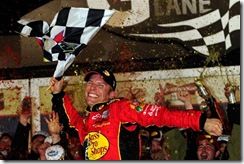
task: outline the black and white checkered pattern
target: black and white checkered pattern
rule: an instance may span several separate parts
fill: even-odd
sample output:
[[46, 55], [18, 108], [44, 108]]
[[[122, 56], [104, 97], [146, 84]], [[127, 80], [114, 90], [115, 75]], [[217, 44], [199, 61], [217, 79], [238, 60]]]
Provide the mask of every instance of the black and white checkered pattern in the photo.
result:
[[198, 53], [208, 56], [212, 53], [218, 52], [220, 54], [226, 54], [226, 51], [240, 47], [240, 0], [229, 0], [229, 8], [227, 8], [227, 11], [222, 11], [217, 9], [202, 16], [188, 20], [165, 24], [158, 24], [159, 27], [161, 27], [156, 34], [129, 34], [132, 36], [138, 36], [148, 38], [152, 37], [156, 39], [168, 40], [181, 42], [184, 45], [190, 49], [192, 49]]
[[96, 9], [84, 8], [66, 7], [56, 14], [50, 26], [44, 21], [37, 20], [37, 21], [23, 19], [18, 21], [19, 25], [18, 29], [15, 31], [24, 36], [31, 37], [36, 37], [38, 42], [41, 46], [43, 50], [44, 54], [44, 61], [48, 62], [53, 61], [58, 61], [56, 69], [54, 73], [54, 77], [58, 78], [63, 76], [64, 72], [72, 63], [77, 55], [86, 47], [88, 43], [96, 34], [109, 19], [113, 15], [114, 11], [112, 10]]

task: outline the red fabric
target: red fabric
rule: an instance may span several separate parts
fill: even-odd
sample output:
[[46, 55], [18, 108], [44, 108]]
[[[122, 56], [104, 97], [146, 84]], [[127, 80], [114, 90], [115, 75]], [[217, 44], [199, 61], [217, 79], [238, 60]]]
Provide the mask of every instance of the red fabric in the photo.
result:
[[[101, 110], [94, 112], [90, 112], [89, 116], [85, 117], [81, 117], [77, 111], [72, 106], [72, 102], [67, 93], [64, 97], [64, 106], [67, 114], [70, 121], [70, 125], [75, 127], [78, 130], [81, 142], [85, 142], [85, 137], [88, 136], [88, 140], [92, 141], [96, 135], [90, 135], [88, 133], [95, 134], [92, 132], [98, 132], [99, 137], [105, 138], [109, 141], [109, 145], [103, 147], [91, 149], [91, 153], [99, 152], [104, 150], [105, 154], [101, 156], [100, 160], [120, 160], [119, 138], [120, 132], [119, 130], [122, 123], [134, 123], [136, 122], [142, 126], [146, 127], [148, 126], [155, 125], [160, 127], [165, 126], [171, 127], [188, 128], [192, 128], [193, 130], [200, 131], [200, 127], [199, 122], [201, 114], [201, 111], [191, 110], [184, 111], [182, 110], [175, 110], [171, 111], [164, 107], [160, 107], [155, 105], [141, 104], [124, 99], [116, 101], [105, 106]], [[85, 147], [87, 145], [82, 145]], [[94, 145], [90, 145], [95, 147]]]

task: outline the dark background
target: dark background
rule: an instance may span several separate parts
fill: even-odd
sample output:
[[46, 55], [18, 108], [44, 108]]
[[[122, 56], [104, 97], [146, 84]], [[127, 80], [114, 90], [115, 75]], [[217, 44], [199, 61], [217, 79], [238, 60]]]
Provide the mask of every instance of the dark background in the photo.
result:
[[0, 27], [0, 36], [7, 36], [12, 35], [16, 35], [18, 34], [14, 33], [14, 25], [16, 21], [20, 19], [20, 17], [37, 8], [51, 1], [52, 0], [16, 0], [1, 0], [0, 3], [0, 16], [1, 20]]

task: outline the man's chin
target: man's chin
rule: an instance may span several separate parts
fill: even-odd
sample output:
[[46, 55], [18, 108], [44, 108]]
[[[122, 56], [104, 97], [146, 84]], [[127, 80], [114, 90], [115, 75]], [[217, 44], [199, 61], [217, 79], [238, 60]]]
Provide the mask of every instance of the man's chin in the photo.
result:
[[89, 100], [87, 100], [87, 102], [88, 106], [92, 106], [98, 103], [99, 103], [99, 101]]
[[91, 107], [95, 104], [91, 102], [87, 102], [87, 105]]

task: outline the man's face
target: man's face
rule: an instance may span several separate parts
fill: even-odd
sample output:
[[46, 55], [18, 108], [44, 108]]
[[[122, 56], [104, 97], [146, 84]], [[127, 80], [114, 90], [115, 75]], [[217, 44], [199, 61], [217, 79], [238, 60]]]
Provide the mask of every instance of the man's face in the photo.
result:
[[154, 139], [152, 140], [151, 153], [151, 158], [154, 160], [170, 160], [170, 155], [168, 149], [165, 144], [163, 140], [160, 141], [156, 139]]
[[215, 154], [215, 149], [214, 145], [210, 143], [207, 139], [203, 139], [205, 140], [199, 141], [199, 145], [197, 151], [197, 156], [199, 160], [214, 160]]
[[152, 142], [151, 150], [153, 153], [156, 152], [160, 150], [162, 150], [162, 148], [160, 144], [160, 141], [153, 139]]
[[0, 140], [0, 153], [1, 151], [4, 156], [8, 154], [11, 150], [11, 147], [12, 141], [9, 137], [5, 136]]
[[162, 148], [160, 144], [160, 141], [152, 139], [154, 140], [152, 140], [151, 151], [151, 158], [155, 160], [157, 159], [161, 159], [160, 158], [162, 159], [162, 155], [163, 153], [162, 152]]
[[114, 98], [114, 91], [111, 91], [111, 86], [104, 81], [101, 75], [97, 74], [93, 74], [95, 75], [92, 75], [86, 85], [85, 92], [85, 97], [86, 103], [90, 106], [91, 106], [97, 103], [104, 102], [105, 102], [113, 98]]
[[46, 137], [45, 137], [41, 135], [37, 136], [32, 142], [32, 143], [31, 147], [34, 152], [38, 154], [39, 152], [38, 153], [38, 148], [43, 144]]

